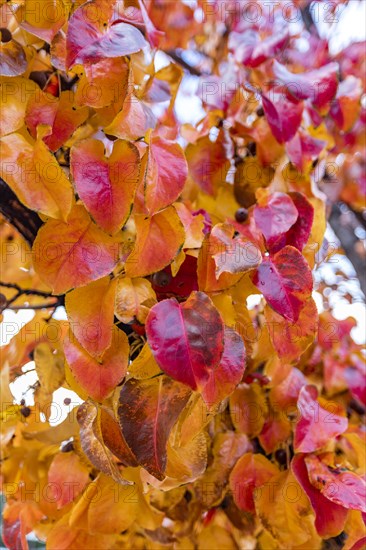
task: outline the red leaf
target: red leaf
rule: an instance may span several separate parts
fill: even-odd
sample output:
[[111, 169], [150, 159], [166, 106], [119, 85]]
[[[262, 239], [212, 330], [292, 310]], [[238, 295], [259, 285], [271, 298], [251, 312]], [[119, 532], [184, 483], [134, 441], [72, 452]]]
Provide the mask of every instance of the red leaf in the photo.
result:
[[313, 284], [311, 271], [306, 261], [298, 250], [291, 246], [287, 246], [272, 256], [265, 257], [253, 278], [254, 283], [262, 293], [271, 307], [278, 313], [294, 324], [299, 317], [302, 307], [311, 294]]
[[234, 330], [225, 326], [224, 339], [224, 348], [220, 364], [215, 369], [210, 371], [209, 378], [202, 391], [202, 396], [204, 400], [209, 407], [213, 407], [232, 393], [241, 380], [245, 369], [245, 357], [246, 355], [244, 343], [240, 335]]
[[286, 143], [286, 152], [291, 162], [300, 172], [304, 172], [307, 167], [306, 165], [309, 161], [313, 161], [317, 159], [320, 153], [326, 147], [326, 142], [322, 140], [314, 138], [304, 132], [300, 129], [292, 139]]
[[[153, 276], [152, 281], [152, 286], [157, 295], [159, 301], [172, 297], [175, 295], [187, 298], [192, 291], [198, 290], [197, 273], [197, 260], [194, 256], [187, 255], [178, 272], [173, 278], [171, 274], [171, 267], [169, 266], [163, 269], [159, 274], [159, 276]], [[167, 276], [160, 277], [160, 273], [163, 273]]]
[[56, 99], [46, 93], [42, 92], [37, 93], [29, 102], [26, 111], [25, 122], [33, 138], [36, 139], [37, 135], [37, 126], [42, 124], [51, 126], [51, 132], [43, 137], [43, 141], [53, 153], [67, 141], [77, 128], [87, 119], [89, 112], [88, 108], [84, 106], [80, 107], [74, 106], [74, 100], [72, 92], [68, 91], [61, 92], [60, 99]]
[[321, 398], [318, 399], [318, 393], [315, 386], [307, 385], [300, 390], [298, 402], [297, 404], [300, 416], [295, 428], [294, 441], [294, 448], [296, 452], [303, 452], [307, 453], [315, 451], [327, 445], [330, 440], [345, 431], [348, 426], [348, 421], [346, 417], [341, 415], [343, 409], [334, 402], [328, 402]]
[[219, 313], [208, 296], [202, 292], [193, 292], [185, 303], [180, 304], [174, 299], [165, 300], [155, 305], [151, 310], [146, 321], [146, 332], [149, 344], [156, 360], [163, 371], [173, 378], [189, 386], [194, 390], [202, 389], [209, 379], [211, 370], [215, 369], [220, 362], [224, 347], [224, 325]]
[[286, 235], [286, 244], [293, 246], [300, 251], [302, 251], [310, 236], [314, 217], [314, 208], [312, 205], [302, 193], [296, 192], [291, 192], [290, 196], [298, 212], [298, 217], [296, 221], [289, 230]]
[[153, 379], [140, 381], [131, 379], [121, 388], [118, 404], [118, 416], [124, 438], [141, 466], [158, 479], [163, 479], [167, 461], [167, 453], [166, 448], [169, 435], [174, 424], [187, 402], [191, 392], [184, 386], [163, 375]]
[[331, 107], [330, 113], [339, 128], [344, 131], [348, 132], [352, 127], [356, 121], [359, 115], [361, 107], [360, 99], [362, 95], [362, 84], [360, 79], [356, 78], [352, 75], [348, 75], [340, 84], [337, 93], [336, 98]]
[[280, 243], [284, 234], [294, 225], [298, 218], [298, 211], [291, 198], [285, 193], [276, 192], [269, 195], [266, 194], [262, 197], [260, 197], [254, 209], [254, 219], [257, 226], [262, 232], [267, 242], [268, 247], [271, 248]]
[[107, 159], [103, 143], [95, 139], [87, 139], [80, 142], [71, 149], [71, 172], [73, 176], [77, 192], [90, 213], [101, 228], [110, 233], [115, 233], [123, 226], [130, 214], [135, 191], [139, 177], [139, 169], [140, 159], [138, 151], [132, 143], [120, 139], [114, 143], [112, 152]]
[[293, 407], [296, 405], [301, 388], [306, 384], [306, 379], [302, 372], [296, 368], [292, 368], [288, 375], [280, 384], [276, 384], [271, 390], [270, 397], [271, 402], [274, 407], [278, 408], [278, 405], [286, 414], [286, 408]]
[[287, 92], [297, 99], [310, 99], [315, 106], [321, 108], [328, 104], [334, 97], [337, 91], [338, 82], [337, 78], [338, 64], [335, 62], [330, 63], [318, 69], [313, 70], [306, 73], [299, 73], [295, 74], [291, 72], [283, 65], [274, 60], [273, 67], [274, 76], [283, 84], [287, 87]]
[[273, 34], [263, 39], [261, 37], [259, 33], [251, 29], [241, 33], [237, 32], [230, 32], [229, 47], [238, 63], [242, 63], [247, 66], [254, 68], [267, 60], [276, 56], [286, 46], [288, 39], [288, 33], [287, 29], [282, 32]]
[[345, 508], [358, 510], [366, 514], [366, 483], [363, 478], [344, 468], [333, 468], [324, 463], [319, 456], [311, 455], [304, 458], [310, 481], [328, 500]]
[[173, 203], [179, 196], [183, 189], [188, 173], [187, 163], [182, 149], [179, 144], [165, 140], [159, 136], [155, 136], [151, 138], [148, 156], [148, 161], [145, 177], [145, 201], [148, 212], [151, 215]]
[[296, 101], [291, 98], [287, 98], [284, 94], [271, 92], [271, 98], [262, 93], [262, 103], [265, 114], [274, 136], [279, 143], [289, 142], [295, 135], [301, 123], [303, 110], [303, 103]]
[[66, 64], [68, 69], [74, 65], [89, 62], [96, 62], [105, 57], [122, 57], [141, 50], [146, 44], [141, 32], [133, 26], [114, 19], [114, 2], [109, 0], [91, 0], [78, 8], [70, 18], [68, 26], [66, 46], [67, 50]]
[[293, 458], [291, 465], [292, 470], [297, 480], [307, 494], [315, 513], [315, 526], [318, 533], [322, 538], [327, 538], [336, 536], [343, 530], [348, 512], [344, 507], [332, 502], [328, 499], [317, 489], [310, 483], [308, 472], [303, 455], [298, 455]]

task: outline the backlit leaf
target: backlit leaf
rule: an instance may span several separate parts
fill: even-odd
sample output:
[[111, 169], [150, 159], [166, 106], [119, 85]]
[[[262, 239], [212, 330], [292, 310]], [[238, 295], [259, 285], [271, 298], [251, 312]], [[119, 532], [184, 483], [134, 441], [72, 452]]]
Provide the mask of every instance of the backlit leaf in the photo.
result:
[[89, 353], [94, 356], [100, 355], [111, 345], [112, 339], [114, 312], [113, 303], [117, 284], [117, 280], [112, 280], [108, 277], [105, 277], [67, 293], [65, 300], [65, 306], [72, 331], [81, 345]]
[[262, 293], [271, 307], [278, 313], [290, 322], [295, 323], [298, 319], [302, 308], [311, 294], [313, 283], [310, 269], [306, 261], [298, 250], [291, 246], [286, 246], [274, 255], [264, 258], [253, 278], [253, 282]]
[[109, 2], [109, 0], [91, 0], [78, 8], [71, 17], [68, 26], [66, 46], [67, 46], [67, 55], [66, 62], [68, 69], [77, 63], [92, 62], [97, 62], [106, 57], [119, 57], [131, 54], [140, 50], [145, 46], [145, 41], [140, 31], [131, 25], [125, 23], [114, 19], [114, 2]]
[[330, 439], [342, 433], [347, 429], [348, 421], [344, 415], [342, 408], [334, 402], [330, 402], [318, 397], [318, 392], [314, 386], [306, 385], [300, 391], [297, 405], [300, 415], [295, 429], [294, 442], [294, 447], [297, 452], [312, 452], [326, 446]]
[[20, 134], [14, 133], [1, 138], [1, 154], [2, 158], [1, 175], [23, 203], [30, 208], [41, 213], [51, 217], [66, 220], [73, 204], [73, 196], [71, 184], [55, 158], [40, 138], [32, 145]]
[[107, 397], [112, 391], [123, 379], [126, 374], [127, 370], [129, 354], [129, 346], [127, 336], [119, 329], [115, 328], [112, 333], [112, 339], [110, 347], [106, 349], [99, 359], [92, 356], [82, 347], [70, 331], [64, 342], [64, 346], [65, 356], [73, 375], [78, 383], [87, 393], [91, 397], [97, 401], [101, 401]]
[[135, 191], [139, 176], [139, 155], [135, 146], [129, 142], [120, 140], [114, 143], [112, 153], [106, 158], [104, 145], [100, 140], [90, 139], [79, 142], [71, 149], [71, 171], [78, 194], [95, 221], [107, 232], [114, 234], [123, 226], [130, 214]]
[[33, 245], [33, 263], [38, 274], [53, 290], [53, 294], [61, 294], [73, 288], [85, 285], [110, 273], [118, 262], [118, 242], [99, 229], [91, 220], [82, 205], [76, 205], [71, 212], [67, 222], [49, 220], [39, 231]]

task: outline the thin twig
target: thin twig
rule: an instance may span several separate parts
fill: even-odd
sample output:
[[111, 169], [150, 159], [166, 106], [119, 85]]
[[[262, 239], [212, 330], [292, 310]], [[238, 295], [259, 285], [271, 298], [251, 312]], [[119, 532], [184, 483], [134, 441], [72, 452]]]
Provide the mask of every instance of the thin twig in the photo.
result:
[[53, 295], [49, 292], [41, 291], [34, 289], [25, 289], [21, 288], [18, 284], [2, 282], [0, 280], [0, 285], [1, 287], [13, 289], [17, 291], [19, 296], [22, 295], [32, 295], [44, 297], [50, 297]]
[[6, 309], [15, 310], [37, 310], [49, 308], [53, 308], [59, 304], [58, 300], [57, 302], [43, 304], [31, 305], [11, 306], [6, 306], [5, 310]]

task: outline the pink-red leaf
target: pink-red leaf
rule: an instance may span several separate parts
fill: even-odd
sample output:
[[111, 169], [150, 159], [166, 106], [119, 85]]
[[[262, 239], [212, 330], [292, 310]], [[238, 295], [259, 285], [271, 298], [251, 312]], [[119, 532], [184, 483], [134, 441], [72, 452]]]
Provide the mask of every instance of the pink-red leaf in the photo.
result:
[[353, 472], [344, 468], [331, 467], [321, 460], [320, 456], [311, 455], [304, 458], [310, 481], [330, 501], [344, 507], [344, 508], [358, 510], [366, 514], [366, 483], [364, 479]]
[[278, 313], [294, 324], [299, 317], [300, 312], [306, 301], [311, 295], [313, 283], [310, 269], [305, 259], [297, 249], [291, 246], [286, 246], [274, 255], [265, 258], [258, 268], [253, 278], [254, 283], [262, 293], [271, 307]]
[[285, 96], [284, 94], [271, 92], [270, 97], [262, 93], [262, 102], [264, 111], [268, 122], [271, 128], [273, 134], [279, 143], [289, 142], [295, 135], [301, 123], [303, 110], [303, 102], [294, 100]]
[[294, 448], [296, 452], [302, 452], [309, 453], [325, 447], [330, 440], [345, 431], [348, 426], [348, 420], [342, 413], [342, 408], [334, 402], [330, 402], [318, 397], [318, 393], [315, 386], [307, 385], [300, 390], [297, 406], [299, 411], [299, 418], [295, 428], [294, 441]]
[[285, 193], [276, 192], [267, 196], [267, 194], [260, 198], [254, 209], [254, 219], [257, 226], [262, 232], [270, 249], [282, 241], [283, 235], [294, 225], [298, 218], [298, 211], [292, 199]]
[[315, 526], [318, 533], [321, 537], [326, 538], [333, 537], [339, 534], [343, 530], [347, 515], [347, 511], [344, 507], [332, 502], [310, 483], [307, 469], [303, 455], [296, 455], [291, 462], [291, 468], [297, 480], [307, 495], [315, 512]]
[[288, 40], [288, 33], [287, 29], [279, 33], [274, 33], [267, 37], [262, 39], [259, 33], [251, 29], [244, 32], [230, 32], [229, 47], [232, 51], [236, 61], [252, 68], [255, 68], [265, 61], [278, 55], [285, 46]]
[[132, 143], [120, 139], [114, 143], [113, 150], [110, 156], [106, 157], [103, 143], [95, 139], [86, 139], [75, 145], [71, 150], [71, 170], [77, 191], [81, 199], [90, 213], [101, 228], [110, 233], [116, 233], [125, 223], [131, 211], [135, 191], [139, 178], [139, 172], [140, 160], [138, 150]]
[[106, 0], [91, 0], [78, 8], [70, 18], [68, 26], [66, 46], [67, 50], [66, 64], [69, 69], [74, 65], [86, 62], [96, 62], [105, 57], [120, 57], [134, 53], [142, 49], [146, 44], [142, 34], [136, 27], [120, 21], [114, 13], [114, 1]]
[[224, 348], [224, 325], [219, 313], [208, 296], [202, 292], [193, 292], [186, 302], [181, 304], [174, 299], [163, 300], [154, 306], [149, 313], [146, 323], [146, 332], [149, 344], [156, 360], [163, 371], [170, 376], [194, 389], [202, 389], [209, 379], [211, 370], [215, 369], [219, 364]]
[[151, 215], [173, 203], [179, 196], [183, 189], [188, 173], [187, 163], [182, 149], [178, 143], [168, 141], [157, 135], [151, 138], [148, 156], [147, 167], [145, 177], [145, 202], [147, 210]]
[[321, 108], [328, 104], [334, 97], [337, 91], [338, 82], [337, 78], [338, 64], [335, 62], [330, 63], [318, 69], [303, 73], [292, 73], [283, 65], [274, 60], [273, 67], [274, 76], [287, 87], [287, 92], [297, 99], [310, 99], [315, 106]]
[[234, 330], [225, 326], [224, 339], [224, 349], [220, 363], [215, 369], [210, 371], [209, 378], [202, 391], [202, 396], [204, 400], [209, 407], [213, 407], [232, 393], [241, 380], [245, 369], [245, 357], [246, 355], [244, 343], [240, 335]]

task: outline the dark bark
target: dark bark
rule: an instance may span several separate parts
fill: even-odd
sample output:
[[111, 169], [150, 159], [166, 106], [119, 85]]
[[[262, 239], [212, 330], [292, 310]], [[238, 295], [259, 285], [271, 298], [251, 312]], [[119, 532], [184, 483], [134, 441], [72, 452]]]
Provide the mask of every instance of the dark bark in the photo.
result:
[[29, 209], [19, 201], [17, 197], [2, 178], [0, 178], [0, 212], [4, 217], [24, 238], [31, 247], [39, 229], [43, 223], [37, 213]]

